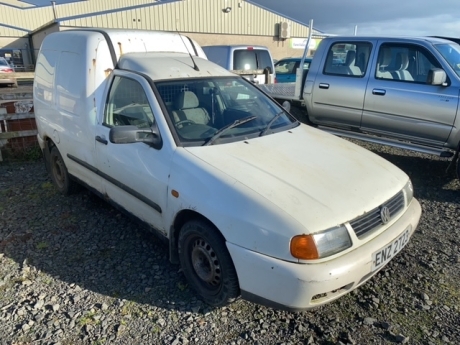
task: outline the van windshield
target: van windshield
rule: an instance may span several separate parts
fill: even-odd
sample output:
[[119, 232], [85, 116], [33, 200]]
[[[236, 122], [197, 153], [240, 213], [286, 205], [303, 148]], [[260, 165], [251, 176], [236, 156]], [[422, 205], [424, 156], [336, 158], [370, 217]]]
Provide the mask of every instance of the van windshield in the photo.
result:
[[213, 145], [243, 140], [290, 129], [300, 124], [278, 104], [265, 95], [255, 86], [241, 77], [211, 77], [209, 78], [190, 79], [156, 82], [155, 86], [168, 112], [171, 123], [171, 130], [183, 146], [199, 146], [209, 144]]
[[235, 50], [233, 58], [233, 70], [251, 70], [264, 69], [268, 67], [272, 74], [272, 61], [269, 53], [267, 50], [255, 49], [243, 49], [239, 50]]

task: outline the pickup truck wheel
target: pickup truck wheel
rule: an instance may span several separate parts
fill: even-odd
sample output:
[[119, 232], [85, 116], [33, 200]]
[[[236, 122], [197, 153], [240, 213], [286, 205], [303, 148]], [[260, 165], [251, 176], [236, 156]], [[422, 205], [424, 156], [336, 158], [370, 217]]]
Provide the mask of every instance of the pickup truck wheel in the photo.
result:
[[179, 235], [178, 246], [180, 263], [185, 276], [191, 286], [202, 298], [207, 303], [213, 306], [218, 307], [226, 305], [236, 300], [240, 294], [238, 279], [231, 257], [226, 247], [224, 239], [218, 231], [207, 223], [199, 220], [193, 220], [186, 223], [182, 228]]
[[299, 121], [308, 125], [313, 125], [313, 123], [309, 120], [306, 108], [304, 107], [301, 108], [297, 106], [292, 105], [290, 111], [291, 114]]
[[50, 155], [50, 162], [49, 162], [51, 177], [58, 191], [64, 195], [69, 195], [75, 192], [78, 188], [78, 184], [71, 179], [61, 155], [57, 147], [52, 147]]

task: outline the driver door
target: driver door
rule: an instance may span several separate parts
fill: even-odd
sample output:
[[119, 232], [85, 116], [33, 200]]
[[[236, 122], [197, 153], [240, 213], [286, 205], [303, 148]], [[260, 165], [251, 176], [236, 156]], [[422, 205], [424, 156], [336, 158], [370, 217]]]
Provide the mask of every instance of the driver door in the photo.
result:
[[160, 149], [156, 149], [144, 143], [113, 144], [109, 139], [110, 129], [115, 126], [136, 126], [142, 129], [149, 129], [156, 123], [155, 114], [162, 114], [159, 106], [147, 81], [142, 77], [133, 73], [121, 71], [114, 71], [104, 110], [99, 116], [95, 140], [96, 140], [97, 165], [98, 173], [103, 177], [104, 183], [105, 197], [166, 235], [162, 215], [166, 207], [166, 201], [169, 165], [171, 154], [164, 146]]

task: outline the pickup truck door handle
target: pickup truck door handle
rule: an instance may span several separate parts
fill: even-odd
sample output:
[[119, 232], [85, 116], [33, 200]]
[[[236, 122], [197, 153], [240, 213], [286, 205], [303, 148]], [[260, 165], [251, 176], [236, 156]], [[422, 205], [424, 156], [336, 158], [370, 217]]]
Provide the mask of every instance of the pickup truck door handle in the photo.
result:
[[105, 139], [99, 136], [96, 136], [95, 140], [96, 138], [96, 142], [97, 141], [105, 145], [109, 144], [107, 143], [109, 142]]
[[372, 93], [375, 95], [379, 95], [382, 96], [386, 94], [386, 90], [380, 89], [373, 89]]
[[330, 85], [327, 83], [319, 83], [319, 88], [324, 89], [328, 89]]

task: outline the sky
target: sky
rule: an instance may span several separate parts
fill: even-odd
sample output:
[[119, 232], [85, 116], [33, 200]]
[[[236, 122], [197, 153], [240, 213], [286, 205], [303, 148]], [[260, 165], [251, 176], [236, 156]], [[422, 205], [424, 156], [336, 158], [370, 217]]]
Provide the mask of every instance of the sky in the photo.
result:
[[[315, 29], [331, 34], [344, 35], [353, 35], [356, 27], [357, 35], [430, 35], [460, 37], [460, 0], [387, 0], [383, 1], [375, 0], [247, 0], [251, 2], [256, 3], [281, 14], [306, 24], [312, 19]], [[25, 2], [41, 6], [50, 6], [50, 0], [21, 0]], [[68, 3], [79, 0], [56, 0], [56, 4]]]
[[443, 36], [460, 37], [460, 0], [387, 0], [383, 1], [369, 0], [249, 0], [284, 15], [307, 24], [312, 20], [314, 28], [329, 34], [346, 35], [353, 35], [357, 25], [357, 35], [394, 35]]

